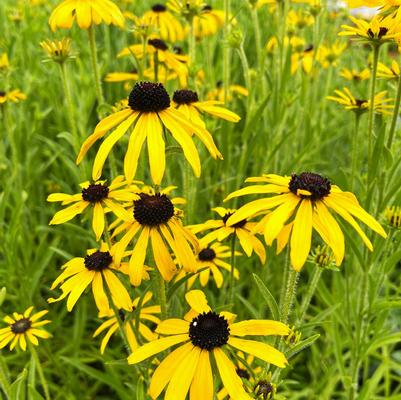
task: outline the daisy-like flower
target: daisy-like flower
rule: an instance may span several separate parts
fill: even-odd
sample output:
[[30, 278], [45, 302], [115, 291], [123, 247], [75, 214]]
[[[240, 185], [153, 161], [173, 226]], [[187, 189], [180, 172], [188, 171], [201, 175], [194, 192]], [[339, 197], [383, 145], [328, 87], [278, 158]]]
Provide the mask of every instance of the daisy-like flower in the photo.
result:
[[295, 74], [297, 70], [301, 67], [306, 74], [310, 74], [312, 72], [314, 59], [314, 49], [313, 45], [309, 45], [299, 52], [295, 52], [291, 57], [291, 74]]
[[228, 219], [227, 224], [232, 226], [246, 218], [262, 213], [268, 213], [257, 225], [263, 227], [266, 244], [271, 245], [278, 235], [284, 231], [287, 237], [285, 244], [290, 240], [291, 245], [290, 256], [293, 268], [298, 271], [302, 268], [308, 256], [311, 245], [313, 228], [315, 229], [323, 240], [333, 251], [337, 265], [341, 265], [344, 255], [344, 235], [332, 212], [340, 216], [356, 230], [369, 250], [373, 251], [373, 247], [371, 242], [355, 220], [357, 218], [378, 234], [386, 239], [387, 235], [379, 223], [360, 206], [355, 196], [350, 192], [343, 192], [338, 186], [334, 185], [326, 178], [318, 174], [309, 172], [304, 172], [290, 176], [281, 176], [273, 174], [266, 174], [261, 177], [249, 178], [247, 182], [257, 183], [234, 192], [228, 196], [226, 200], [239, 196], [254, 194], [273, 194], [273, 196], [255, 200], [243, 206], [232, 216]]
[[49, 25], [54, 32], [57, 28], [63, 28], [70, 29], [74, 21], [75, 19], [80, 29], [87, 29], [94, 25], [98, 25], [103, 22], [108, 25], [112, 24], [121, 27], [123, 27], [125, 23], [124, 17], [118, 6], [110, 0], [65, 0], [55, 8], [49, 18]]
[[237, 114], [221, 106], [223, 103], [215, 100], [203, 101], [199, 101], [198, 94], [194, 91], [186, 89], [182, 89], [174, 92], [173, 97], [174, 106], [180, 111], [193, 123], [204, 128], [205, 128], [205, 124], [200, 115], [203, 113], [232, 122], [237, 122], [241, 119]]
[[391, 64], [391, 67], [388, 67], [384, 64], [380, 62], [378, 63], [377, 72], [377, 76], [382, 78], [391, 79], [398, 79], [400, 75], [400, 66], [397, 61], [393, 60]]
[[48, 60], [53, 60], [53, 61], [61, 64], [67, 60], [67, 59], [72, 58], [71, 53], [71, 38], [64, 38], [61, 40], [52, 40], [54, 41], [48, 39], [44, 41], [40, 42], [40, 45], [45, 52], [48, 56]]
[[[149, 321], [155, 324], [160, 324], [160, 319], [154, 314], [161, 314], [160, 306], [156, 305], [151, 305], [145, 306], [152, 298], [152, 292], [147, 292], [143, 299], [142, 306], [139, 311], [139, 321], [138, 333], [149, 342], [155, 340], [159, 337], [146, 325], [141, 321]], [[124, 328], [131, 351], [139, 347], [135, 331], [135, 312], [138, 312], [137, 308], [141, 297], [137, 297], [132, 303], [132, 309], [128, 313], [123, 310], [119, 310], [120, 317], [123, 321]], [[100, 313], [99, 318], [109, 317], [105, 322], [100, 325], [98, 329], [94, 332], [93, 337], [96, 337], [107, 330], [107, 332], [103, 338], [101, 343], [100, 350], [101, 354], [103, 354], [108, 343], [113, 334], [119, 329], [119, 325], [117, 319], [112, 310], [110, 310], [106, 313]]]
[[[249, 95], [249, 91], [244, 87], [240, 85], [230, 85], [228, 89], [228, 94], [226, 102], [231, 102], [236, 98], [241, 96], [246, 97]], [[207, 100], [217, 100], [224, 104], [224, 99], [225, 95], [224, 91], [223, 82], [219, 80], [216, 84], [216, 88], [212, 90], [207, 93]]]
[[[355, 98], [347, 87], [342, 90], [335, 90], [335, 94], [338, 96], [327, 96], [326, 99], [333, 101], [341, 105], [346, 109], [354, 112], [360, 114], [367, 112], [371, 106], [370, 100], [362, 99]], [[391, 115], [394, 107], [393, 103], [393, 99], [386, 99], [385, 97], [388, 91], [382, 91], [375, 95], [374, 102], [374, 111], [378, 114], [382, 114]]]
[[68, 296], [67, 303], [67, 310], [71, 311], [78, 300], [88, 286], [91, 285], [93, 294], [97, 308], [102, 312], [109, 312], [110, 308], [109, 300], [105, 291], [104, 285], [106, 285], [115, 306], [124, 310], [131, 311], [132, 307], [132, 301], [125, 287], [117, 276], [116, 271], [127, 272], [127, 264], [116, 263], [113, 249], [110, 250], [106, 243], [102, 243], [99, 249], [89, 249], [85, 257], [77, 257], [72, 259], [62, 266], [63, 271], [52, 284], [51, 291], [61, 284], [60, 288], [63, 293], [57, 298], [49, 298], [47, 302], [52, 303], [60, 301]]
[[13, 89], [15, 90], [8, 91], [4, 91], [0, 90], [0, 105], [9, 102], [17, 103], [26, 99], [28, 97], [18, 89]]
[[[211, 36], [215, 34], [224, 26], [225, 18], [225, 14], [223, 10], [214, 9], [211, 5], [205, 4], [202, 8], [200, 15], [195, 16], [193, 20], [193, 25], [194, 33], [195, 37], [200, 38]], [[230, 18], [231, 23], [235, 25], [235, 19]]]
[[266, 254], [265, 249], [261, 241], [251, 232], [258, 223], [248, 221], [246, 218], [233, 225], [227, 225], [227, 220], [235, 213], [235, 209], [227, 209], [223, 207], [216, 207], [212, 209], [222, 218], [217, 220], [209, 220], [200, 224], [189, 226], [187, 227], [195, 234], [209, 230], [212, 230], [202, 239], [207, 243], [217, 240], [221, 242], [231, 235], [233, 234], [237, 237], [242, 248], [249, 258], [252, 255], [253, 251], [258, 255], [262, 264], [264, 264], [266, 259]]
[[154, 4], [152, 8], [143, 15], [142, 19], [152, 26], [156, 27], [161, 38], [168, 41], [172, 42], [181, 41], [185, 38], [185, 31], [179, 20], [171, 13], [167, 9], [165, 5], [161, 4]]
[[201, 165], [199, 155], [191, 136], [194, 133], [206, 146], [213, 158], [222, 158], [215, 144], [211, 135], [207, 130], [192, 123], [182, 113], [171, 106], [169, 96], [162, 83], [140, 82], [135, 85], [129, 96], [127, 109], [113, 114], [100, 121], [92, 135], [88, 137], [82, 146], [76, 162], [80, 163], [88, 150], [96, 141], [104, 137], [108, 131], [118, 126], [103, 142], [100, 146], [93, 165], [92, 176], [95, 181], [99, 178], [108, 155], [117, 141], [121, 139], [131, 126], [135, 126], [130, 136], [128, 147], [124, 161], [124, 170], [127, 181], [132, 181], [137, 169], [139, 155], [146, 139], [147, 139], [151, 178], [156, 185], [160, 184], [165, 172], [165, 151], [164, 128], [169, 132], [182, 148], [184, 155], [191, 166], [196, 176], [199, 177], [201, 172]]
[[287, 22], [289, 31], [292, 32], [303, 29], [309, 26], [314, 24], [314, 17], [305, 11], [303, 10], [296, 11], [294, 10], [290, 10], [287, 15]]
[[330, 269], [334, 269], [339, 270], [336, 266], [336, 261], [333, 253], [331, 249], [326, 245], [317, 245], [313, 250], [308, 258], [310, 262], [321, 268]]
[[387, 207], [384, 214], [386, 219], [387, 224], [392, 227], [397, 229], [401, 228], [401, 208], [398, 206], [390, 206], [392, 207]]
[[[201, 271], [188, 279], [187, 284], [188, 289], [192, 287], [196, 280], [198, 279], [202, 287], [207, 286], [211, 274], [218, 289], [221, 288], [223, 284], [224, 278], [221, 269], [231, 272], [232, 266], [223, 259], [229, 259], [231, 255], [230, 247], [217, 242], [211, 244], [201, 239], [199, 242], [199, 251], [196, 257], [197, 265], [197, 270]], [[182, 269], [176, 278], [178, 280], [183, 277], [187, 273]], [[239, 272], [236, 267], [234, 270], [234, 278], [239, 280]], [[239, 252], [235, 252], [235, 257], [242, 254]]]
[[370, 22], [350, 16], [351, 21], [356, 25], [354, 26], [342, 25], [343, 30], [338, 34], [341, 36], [350, 36], [355, 38], [360, 41], [373, 43], [377, 45], [387, 42], [395, 40], [401, 36], [401, 32], [398, 20], [391, 15], [383, 18], [383, 17], [376, 14]]
[[187, 293], [185, 297], [192, 309], [187, 315], [185, 319], [167, 319], [158, 325], [156, 332], [165, 337], [146, 344], [133, 351], [127, 360], [131, 364], [136, 364], [175, 345], [181, 344], [163, 360], [153, 373], [149, 388], [149, 395], [156, 400], [167, 386], [164, 400], [184, 400], [189, 392], [190, 400], [200, 399], [205, 400], [212, 400], [214, 396], [213, 372], [211, 364], [211, 357], [213, 357], [220, 375], [223, 385], [232, 399], [252, 399], [245, 391], [241, 380], [236, 371], [236, 366], [227, 355], [228, 350], [239, 350], [283, 369], [288, 364], [284, 354], [266, 343], [242, 338], [247, 335], [264, 336], [286, 336], [289, 332], [289, 327], [282, 323], [270, 320], [251, 320], [233, 323], [234, 315], [227, 312], [217, 313], [210, 308], [203, 292], [195, 290]]
[[348, 80], [352, 81], [357, 82], [369, 79], [370, 77], [370, 69], [366, 68], [360, 71], [353, 69], [343, 68], [341, 71], [340, 76], [341, 76]]
[[132, 188], [127, 188], [127, 184], [122, 176], [118, 176], [108, 185], [105, 181], [85, 182], [80, 185], [82, 189], [81, 193], [72, 195], [61, 193], [55, 193], [48, 195], [47, 202], [61, 202], [62, 205], [69, 206], [56, 213], [48, 225], [55, 225], [64, 223], [83, 213], [89, 206], [93, 208], [92, 227], [96, 236], [96, 240], [99, 240], [105, 229], [105, 214], [109, 209], [119, 218], [125, 220], [130, 220], [130, 215], [119, 202], [129, 202], [138, 197], [133, 193]]
[[138, 60], [148, 55], [152, 60], [155, 54], [157, 53], [158, 61], [164, 64], [167, 68], [172, 70], [179, 74], [188, 74], [188, 67], [189, 59], [187, 55], [182, 54], [178, 54], [169, 50], [169, 46], [162, 40], [158, 38], [150, 38], [145, 46], [138, 44], [132, 45], [122, 50], [117, 56], [120, 57], [134, 55]]
[[129, 244], [137, 237], [137, 239], [132, 251], [129, 262], [129, 274], [131, 283], [135, 286], [139, 286], [142, 280], [144, 265], [148, 247], [151, 243], [153, 257], [157, 268], [165, 281], [170, 281], [177, 272], [176, 266], [171, 256], [169, 249], [174, 253], [179, 265], [191, 272], [196, 272], [196, 261], [194, 253], [198, 251], [198, 242], [195, 236], [186, 228], [182, 224], [179, 210], [174, 207], [175, 204], [183, 203], [183, 199], [179, 198], [170, 199], [168, 194], [175, 187], [169, 187], [157, 193], [153, 188], [138, 193], [139, 199], [134, 201], [130, 220], [123, 223], [114, 230], [113, 237], [122, 232], [127, 231], [115, 246], [116, 259], [121, 260]]
[[52, 322], [48, 320], [40, 320], [44, 315], [48, 313], [48, 310], [44, 310], [31, 315], [34, 308], [32, 305], [22, 314], [14, 312], [12, 316], [7, 316], [3, 319], [8, 325], [8, 327], [0, 329], [0, 350], [10, 344], [9, 349], [13, 350], [19, 343], [19, 347], [24, 351], [26, 351], [27, 345], [27, 341], [37, 346], [39, 343], [37, 338], [46, 339], [52, 335], [40, 327]]
[[343, 52], [347, 47], [346, 43], [341, 43], [337, 41], [329, 45], [322, 45], [318, 47], [316, 58], [321, 65], [326, 69], [332, 66], [337, 66], [338, 60]]

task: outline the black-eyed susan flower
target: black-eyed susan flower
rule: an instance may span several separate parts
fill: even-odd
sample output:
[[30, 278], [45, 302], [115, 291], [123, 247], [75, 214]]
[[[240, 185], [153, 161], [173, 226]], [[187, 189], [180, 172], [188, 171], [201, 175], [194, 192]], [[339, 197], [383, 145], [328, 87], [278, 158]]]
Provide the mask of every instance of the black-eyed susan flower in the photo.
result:
[[198, 242], [195, 236], [186, 228], [182, 224], [179, 210], [173, 205], [182, 203], [183, 199], [179, 198], [170, 199], [168, 195], [174, 187], [169, 187], [158, 192], [151, 188], [138, 193], [139, 198], [135, 200], [129, 221], [124, 222], [115, 229], [113, 236], [125, 231], [124, 235], [115, 246], [115, 252], [117, 260], [121, 260], [124, 256], [126, 249], [136, 236], [137, 239], [130, 256], [129, 265], [129, 274], [131, 283], [138, 287], [142, 280], [144, 266], [148, 248], [151, 244], [154, 262], [164, 280], [170, 281], [177, 272], [177, 268], [169, 252], [172, 251], [180, 266], [191, 272], [196, 272], [196, 261], [194, 253], [198, 251]]
[[384, 17], [378, 15], [374, 16], [370, 22], [350, 16], [351, 21], [356, 25], [354, 26], [342, 25], [343, 30], [338, 34], [341, 36], [347, 36], [354, 37], [357, 41], [369, 42], [378, 45], [387, 42], [395, 40], [401, 36], [401, 32], [398, 20], [391, 15]]
[[400, 66], [397, 61], [393, 60], [391, 64], [391, 67], [388, 67], [384, 64], [380, 62], [378, 63], [377, 72], [377, 76], [382, 78], [391, 79], [398, 79], [400, 76]]
[[[152, 292], [147, 292], [144, 296], [140, 310], [137, 309], [141, 297], [137, 297], [132, 303], [132, 309], [128, 312], [119, 309], [119, 315], [123, 322], [123, 325], [130, 349], [133, 350], [138, 347], [138, 342], [137, 337], [138, 333], [142, 337], [149, 341], [155, 340], [159, 337], [143, 322], [149, 321], [156, 325], [160, 323], [160, 319], [154, 314], [160, 314], [161, 310], [159, 305], [146, 305], [152, 298]], [[107, 330], [107, 332], [103, 338], [101, 343], [100, 350], [101, 354], [103, 354], [108, 343], [113, 334], [120, 328], [117, 319], [112, 310], [110, 310], [106, 313], [99, 313], [99, 318], [109, 317], [106, 321], [102, 323], [94, 333], [92, 337], [96, 337]], [[135, 313], [139, 311], [139, 321], [138, 332], [135, 328]]]
[[373, 245], [354, 218], [358, 219], [384, 238], [388, 237], [380, 224], [360, 206], [354, 194], [350, 192], [343, 192], [338, 186], [334, 185], [326, 178], [318, 174], [310, 172], [304, 172], [288, 176], [281, 176], [273, 174], [267, 174], [260, 177], [248, 178], [247, 182], [257, 183], [234, 192], [228, 196], [226, 200], [239, 196], [254, 194], [272, 194], [273, 196], [255, 200], [243, 206], [227, 220], [227, 225], [232, 226], [245, 219], [264, 212], [269, 213], [260, 221], [259, 226], [263, 227], [266, 244], [270, 246], [284, 228], [287, 238], [284, 242], [290, 241], [290, 257], [293, 268], [298, 271], [302, 268], [308, 256], [311, 245], [313, 228], [317, 231], [322, 239], [333, 251], [337, 265], [341, 265], [344, 255], [344, 235], [332, 212], [338, 214], [356, 230], [369, 250], [373, 250]]
[[41, 328], [52, 321], [46, 320], [40, 320], [44, 315], [48, 313], [48, 310], [43, 310], [31, 315], [34, 308], [32, 305], [22, 314], [15, 312], [11, 316], [7, 316], [3, 319], [8, 325], [8, 327], [0, 329], [0, 350], [9, 344], [9, 349], [12, 350], [19, 344], [19, 346], [24, 352], [27, 347], [27, 342], [37, 345], [39, 344], [37, 338], [46, 339], [51, 336], [48, 332]]
[[[226, 102], [230, 102], [239, 97], [246, 97], [249, 95], [249, 91], [244, 87], [240, 85], [230, 85], [228, 88], [228, 93], [227, 97]], [[217, 100], [224, 104], [225, 93], [222, 81], [218, 81], [215, 88], [208, 92], [206, 96], [208, 100]]]
[[244, 218], [244, 219], [233, 225], [227, 225], [227, 220], [235, 213], [235, 209], [228, 209], [221, 207], [214, 207], [212, 210], [218, 213], [221, 218], [217, 220], [209, 220], [200, 224], [189, 226], [187, 227], [195, 234], [211, 230], [203, 239], [207, 243], [217, 240], [221, 242], [231, 235], [235, 235], [237, 237], [242, 248], [248, 257], [252, 256], [253, 250], [259, 257], [261, 262], [264, 264], [266, 259], [266, 254], [265, 249], [262, 243], [252, 232], [256, 225], [256, 222], [251, 222]]
[[106, 290], [108, 291], [115, 306], [120, 309], [132, 311], [132, 302], [128, 291], [118, 277], [116, 271], [126, 271], [126, 266], [116, 262], [113, 249], [110, 249], [106, 243], [102, 243], [99, 249], [89, 249], [85, 257], [77, 257], [72, 259], [62, 266], [63, 271], [52, 284], [51, 291], [61, 284], [60, 288], [63, 293], [57, 298], [48, 298], [49, 303], [60, 301], [68, 296], [67, 303], [67, 310], [71, 311], [78, 300], [88, 286], [91, 285], [96, 305], [99, 311], [107, 313], [111, 307]]
[[304, 10], [290, 10], [287, 15], [287, 19], [288, 29], [290, 33], [293, 32], [293, 33], [297, 31], [297, 30], [301, 30], [305, 28], [314, 24], [314, 20], [315, 20], [313, 16]]
[[50, 40], [48, 39], [44, 41], [40, 42], [40, 45], [45, 52], [48, 56], [48, 60], [53, 60], [53, 61], [61, 64], [67, 60], [67, 59], [72, 58], [71, 53], [71, 38], [64, 38], [61, 40]]
[[300, 67], [306, 74], [310, 74], [312, 72], [315, 55], [314, 49], [313, 45], [308, 45], [301, 51], [293, 53], [291, 57], [291, 74], [295, 74]]
[[161, 38], [161, 39], [166, 40], [171, 42], [182, 41], [185, 37], [185, 31], [179, 20], [169, 11], [168, 11], [166, 6], [162, 4], [154, 4], [149, 11], [145, 12], [142, 18], [145, 22], [146, 20], [149, 25], [156, 27]]
[[336, 261], [333, 253], [331, 249], [326, 245], [317, 245], [312, 251], [309, 257], [309, 261], [315, 265], [322, 268], [333, 269], [337, 269], [336, 265]]
[[8, 91], [0, 90], [0, 105], [9, 102], [15, 103], [19, 103], [21, 101], [26, 100], [27, 96], [18, 89]]
[[207, 130], [192, 123], [182, 113], [171, 106], [169, 96], [162, 83], [140, 82], [135, 85], [129, 96], [127, 109], [113, 114], [100, 121], [93, 134], [86, 139], [82, 146], [76, 162], [81, 162], [86, 153], [95, 142], [105, 136], [107, 132], [117, 126], [115, 130], [105, 139], [99, 148], [93, 165], [92, 174], [94, 181], [99, 178], [108, 155], [117, 141], [121, 139], [131, 126], [135, 126], [130, 136], [128, 147], [124, 161], [124, 170], [126, 178], [129, 182], [133, 179], [137, 169], [139, 155], [146, 139], [147, 139], [150, 169], [152, 179], [155, 184], [160, 184], [165, 172], [165, 150], [164, 129], [169, 132], [182, 148], [184, 155], [191, 166], [196, 176], [199, 177], [201, 172], [201, 165], [199, 155], [191, 136], [194, 133], [206, 146], [213, 158], [222, 158], [211, 135]]
[[205, 127], [205, 124], [201, 117], [203, 113], [232, 122], [237, 122], [241, 119], [237, 114], [221, 106], [224, 103], [214, 100], [204, 101], [200, 101], [196, 92], [188, 89], [182, 89], [174, 92], [173, 97], [174, 106], [180, 111], [193, 123], [199, 126]]
[[391, 207], [387, 207], [384, 214], [386, 219], [387, 224], [392, 227], [397, 229], [401, 228], [401, 208], [398, 206], [389, 206]]
[[133, 201], [137, 196], [133, 192], [131, 188], [127, 187], [127, 183], [122, 176], [118, 176], [108, 185], [105, 181], [85, 182], [81, 184], [82, 192], [72, 195], [61, 193], [55, 193], [48, 195], [47, 202], [61, 202], [62, 205], [67, 205], [67, 207], [56, 213], [49, 223], [51, 225], [55, 225], [64, 223], [83, 213], [88, 207], [93, 208], [92, 227], [96, 236], [96, 240], [99, 240], [105, 229], [105, 213], [109, 210], [119, 218], [125, 220], [130, 220], [130, 215], [120, 202], [128, 202]]
[[[223, 245], [219, 242], [209, 243], [201, 239], [199, 242], [199, 251], [196, 257], [197, 265], [197, 273], [188, 279], [187, 284], [188, 289], [192, 287], [196, 280], [198, 279], [202, 287], [208, 286], [207, 285], [211, 276], [212, 276], [217, 288], [222, 288], [224, 277], [221, 269], [231, 272], [232, 266], [224, 260], [231, 258], [231, 251], [229, 246]], [[182, 269], [176, 278], [178, 280], [186, 274], [186, 271]], [[239, 272], [236, 267], [233, 272], [235, 279], [239, 279]], [[233, 256], [240, 256], [241, 252], [235, 252]]]
[[256, 357], [264, 361], [283, 368], [287, 365], [287, 360], [283, 354], [270, 345], [255, 340], [243, 339], [244, 335], [269, 336], [275, 335], [282, 336], [288, 335], [289, 329], [284, 323], [268, 320], [251, 320], [234, 323], [234, 315], [226, 312], [217, 313], [210, 308], [203, 292], [196, 290], [187, 293], [185, 297], [192, 309], [185, 319], [168, 319], [161, 322], [155, 331], [164, 337], [146, 344], [133, 351], [127, 360], [131, 364], [136, 364], [175, 345], [181, 344], [163, 360], [153, 373], [149, 388], [149, 393], [152, 399], [157, 399], [166, 387], [165, 400], [185, 399], [188, 393], [191, 400], [199, 399], [210, 400], [214, 398], [214, 382], [211, 358], [213, 357], [223, 385], [232, 399], [252, 399], [245, 391], [241, 380], [236, 371], [236, 365], [227, 355], [229, 350], [238, 350]]
[[335, 43], [320, 45], [318, 48], [316, 56], [317, 61], [325, 68], [329, 68], [331, 66], [336, 66], [341, 55], [347, 47], [346, 43], [341, 43], [338, 41], [333, 42]]
[[370, 77], [370, 71], [368, 68], [362, 69], [364, 70], [359, 71], [353, 68], [351, 69], [347, 68], [343, 68], [341, 71], [340, 76], [341, 76], [348, 80], [352, 81], [357, 82], [369, 79]]
[[73, 23], [75, 20], [80, 29], [87, 29], [94, 25], [98, 25], [102, 23], [115, 25], [120, 27], [124, 26], [125, 20], [123, 15], [118, 6], [110, 0], [65, 0], [55, 8], [51, 14], [49, 20], [49, 25], [54, 32], [57, 28], [63, 28], [70, 29]]
[[[360, 99], [355, 97], [348, 88], [343, 88], [343, 90], [335, 90], [335, 94], [338, 96], [327, 96], [326, 99], [333, 101], [343, 106], [344, 109], [352, 111], [358, 114], [361, 114], [366, 112], [371, 108], [371, 104], [370, 100], [364, 99]], [[386, 99], [385, 97], [388, 91], [383, 91], [375, 95], [374, 100], [374, 112], [378, 114], [384, 114], [391, 115], [394, 107], [393, 101], [394, 100], [390, 98]]]

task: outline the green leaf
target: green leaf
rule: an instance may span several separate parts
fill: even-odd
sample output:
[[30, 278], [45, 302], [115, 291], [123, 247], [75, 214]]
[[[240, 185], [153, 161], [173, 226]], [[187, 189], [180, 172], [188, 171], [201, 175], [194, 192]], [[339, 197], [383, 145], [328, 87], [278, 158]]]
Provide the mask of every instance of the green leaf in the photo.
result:
[[17, 379], [12, 383], [10, 393], [10, 400], [20, 400], [25, 399], [26, 395], [26, 380], [28, 375], [28, 371], [25, 367], [22, 372], [18, 375]]
[[258, 288], [263, 297], [267, 304], [274, 320], [279, 320], [279, 308], [275, 299], [258, 275], [254, 274], [253, 273], [253, 277]]
[[311, 346], [320, 336], [320, 334], [316, 334], [300, 342], [286, 352], [286, 355], [289, 360], [291, 358], [300, 352]]

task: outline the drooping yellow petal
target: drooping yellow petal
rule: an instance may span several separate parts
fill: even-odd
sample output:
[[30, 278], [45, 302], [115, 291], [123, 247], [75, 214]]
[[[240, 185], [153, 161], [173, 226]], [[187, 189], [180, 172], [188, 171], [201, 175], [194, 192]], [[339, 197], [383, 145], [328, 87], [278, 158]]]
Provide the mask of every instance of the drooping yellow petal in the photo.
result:
[[190, 291], [185, 294], [185, 298], [188, 303], [191, 307], [194, 310], [199, 313], [207, 312], [211, 310], [211, 309], [208, 304], [205, 294], [200, 290], [194, 290]]
[[167, 335], [172, 335], [188, 333], [189, 331], [189, 324], [187, 321], [180, 319], [169, 319], [162, 321], [157, 327], [155, 331], [160, 334]]
[[158, 117], [157, 114], [149, 114], [147, 130], [148, 130], [147, 141], [149, 160], [151, 176], [153, 181], [155, 185], [160, 185], [161, 182], [164, 175], [165, 167], [165, 143], [163, 137], [163, 129]]
[[105, 224], [105, 220], [104, 211], [102, 205], [98, 202], [94, 204], [93, 212], [92, 227], [94, 232], [96, 236], [96, 240], [98, 241], [102, 235], [104, 230]]
[[131, 283], [135, 286], [139, 286], [142, 280], [143, 273], [143, 269], [145, 260], [148, 243], [150, 231], [150, 229], [148, 226], [144, 226], [136, 244], [133, 250], [129, 263], [129, 271], [130, 279]]
[[53, 225], [65, 223], [73, 218], [77, 215], [80, 214], [88, 207], [89, 203], [84, 201], [81, 201], [68, 207], [62, 210], [57, 212], [49, 223], [49, 225]]
[[247, 320], [239, 322], [230, 325], [230, 334], [235, 336], [258, 335], [264, 336], [269, 335], [277, 335], [284, 336], [289, 334], [289, 327], [283, 323], [277, 321], [271, 320]]
[[214, 388], [212, 371], [210, 361], [210, 357], [209, 352], [205, 350], [201, 350], [196, 372], [193, 379], [190, 390], [190, 400], [213, 400]]

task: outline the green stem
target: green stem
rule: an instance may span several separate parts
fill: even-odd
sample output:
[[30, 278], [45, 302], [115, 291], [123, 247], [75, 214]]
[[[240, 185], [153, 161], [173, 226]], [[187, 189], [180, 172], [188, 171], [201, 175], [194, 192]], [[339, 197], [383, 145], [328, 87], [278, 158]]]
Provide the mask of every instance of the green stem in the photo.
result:
[[158, 296], [161, 309], [161, 319], [164, 320], [167, 318], [167, 302], [166, 293], [165, 282], [159, 271], [157, 271], [157, 274]]
[[9, 398], [9, 395], [11, 390], [11, 386], [9, 382], [8, 372], [7, 370], [7, 366], [2, 356], [0, 356], [0, 387], [3, 391], [6, 396], [6, 398]]
[[158, 82], [159, 63], [158, 50], [156, 50], [154, 54], [154, 76], [155, 82]]
[[360, 118], [360, 114], [356, 113], [355, 116], [355, 126], [354, 133], [352, 139], [352, 150], [351, 171], [351, 191], [355, 190], [354, 189], [354, 183], [358, 160], [358, 137]]
[[230, 22], [229, 20], [231, 7], [230, 0], [224, 0], [224, 11], [225, 15], [224, 28], [224, 36], [223, 59], [223, 77], [224, 99], [225, 104], [228, 99], [229, 90], [230, 82], [230, 48], [228, 43], [228, 39], [230, 32]]
[[281, 304], [280, 317], [281, 322], [286, 324], [288, 323], [296, 293], [297, 286], [299, 273], [289, 266], [288, 277], [286, 286], [286, 290], [283, 303]]
[[73, 144], [76, 151], [79, 151], [80, 140], [75, 122], [74, 114], [74, 110], [71, 92], [69, 83], [68, 78], [67, 66], [65, 62], [59, 63], [60, 71], [63, 87], [67, 108], [67, 112], [70, 125], [71, 132], [73, 137]]
[[372, 155], [373, 141], [374, 121], [375, 109], [375, 91], [377, 76], [377, 70], [379, 55], [380, 46], [374, 43], [373, 48], [373, 60], [371, 81], [370, 90], [370, 97], [368, 127], [368, 173], [367, 188], [371, 182], [370, 176], [371, 170]]
[[[241, 44], [237, 50], [239, 55], [243, 70], [244, 78], [246, 86], [249, 91], [251, 90], [251, 83], [249, 69], [249, 64], [243, 47], [243, 43], [241, 43]], [[251, 95], [249, 93], [248, 100], [248, 101], [251, 99]]]
[[32, 356], [34, 359], [35, 363], [44, 392], [46, 400], [50, 400], [51, 399], [48, 386], [44, 374], [39, 358], [34, 345], [33, 344], [29, 342], [29, 345]]
[[104, 104], [104, 98], [103, 94], [99, 68], [97, 54], [97, 49], [96, 45], [95, 34], [93, 24], [88, 29], [88, 34], [90, 49], [92, 68], [94, 76], [95, 86], [96, 93], [99, 105], [100, 106]]
[[323, 270], [321, 267], [316, 266], [314, 269], [312, 276], [310, 280], [310, 283], [308, 283], [308, 289], [302, 302], [300, 309], [300, 313], [298, 321], [299, 324], [302, 324], [311, 301], [313, 296], [315, 292]]
[[401, 100], [401, 75], [400, 73], [398, 80], [398, 85], [396, 99], [392, 119], [387, 145], [388, 149], [390, 150], [391, 148], [398, 119]]
[[235, 265], [235, 254], [236, 240], [236, 236], [235, 231], [232, 235], [231, 242], [231, 254], [230, 263], [231, 267], [230, 274], [229, 286], [228, 297], [228, 304], [232, 307], [234, 303], [234, 291], [235, 281], [234, 277]]

